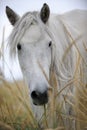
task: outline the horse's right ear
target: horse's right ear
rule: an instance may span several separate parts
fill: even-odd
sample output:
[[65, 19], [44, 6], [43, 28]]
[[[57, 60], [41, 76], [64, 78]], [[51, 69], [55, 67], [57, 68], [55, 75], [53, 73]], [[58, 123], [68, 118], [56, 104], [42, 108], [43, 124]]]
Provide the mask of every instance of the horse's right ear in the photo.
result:
[[50, 11], [49, 6], [45, 3], [44, 3], [42, 8], [40, 12], [40, 16], [42, 21], [45, 23], [48, 21], [50, 15]]
[[15, 24], [19, 19], [20, 18], [19, 15], [16, 14], [12, 9], [7, 6], [6, 7], [6, 13], [9, 20], [12, 25], [16, 25]]

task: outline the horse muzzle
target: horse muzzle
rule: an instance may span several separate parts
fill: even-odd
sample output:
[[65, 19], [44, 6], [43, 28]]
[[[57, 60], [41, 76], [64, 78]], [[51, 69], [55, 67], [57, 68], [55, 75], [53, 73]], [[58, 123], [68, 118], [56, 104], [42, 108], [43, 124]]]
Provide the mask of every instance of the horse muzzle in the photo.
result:
[[32, 101], [33, 99], [33, 104], [36, 105], [43, 105], [47, 103], [48, 101], [48, 92], [46, 91], [42, 93], [38, 91], [32, 91], [31, 95]]

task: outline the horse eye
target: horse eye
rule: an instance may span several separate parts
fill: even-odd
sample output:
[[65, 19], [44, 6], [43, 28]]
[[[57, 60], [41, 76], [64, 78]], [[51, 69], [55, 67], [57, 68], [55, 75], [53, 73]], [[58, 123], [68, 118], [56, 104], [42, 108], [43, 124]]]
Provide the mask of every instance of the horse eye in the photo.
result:
[[49, 48], [52, 44], [52, 43], [50, 40], [49, 44]]
[[19, 43], [17, 46], [18, 51], [19, 50], [21, 50], [21, 45]]
[[33, 22], [31, 22], [31, 25], [33, 25]]

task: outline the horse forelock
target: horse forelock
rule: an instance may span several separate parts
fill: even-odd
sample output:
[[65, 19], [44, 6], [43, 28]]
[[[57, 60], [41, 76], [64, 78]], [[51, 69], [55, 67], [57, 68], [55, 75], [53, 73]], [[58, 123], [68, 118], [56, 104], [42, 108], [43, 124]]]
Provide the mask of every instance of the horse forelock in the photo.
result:
[[39, 13], [35, 12], [30, 13], [32, 12], [28, 12], [25, 14], [18, 20], [13, 29], [12, 32], [9, 37], [8, 43], [10, 51], [10, 55], [11, 57], [16, 55], [16, 47], [20, 40], [23, 36], [25, 32], [30, 26], [33, 20], [38, 19], [38, 14]]

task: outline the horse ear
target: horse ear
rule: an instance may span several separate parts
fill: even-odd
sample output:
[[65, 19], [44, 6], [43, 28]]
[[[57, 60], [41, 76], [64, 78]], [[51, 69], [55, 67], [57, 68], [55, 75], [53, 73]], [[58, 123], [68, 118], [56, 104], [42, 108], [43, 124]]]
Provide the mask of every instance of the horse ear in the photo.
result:
[[40, 12], [40, 16], [42, 21], [45, 23], [48, 21], [50, 15], [50, 11], [49, 6], [45, 3], [44, 3], [42, 8]]
[[16, 14], [12, 9], [7, 6], [6, 7], [6, 13], [9, 20], [12, 25], [16, 25], [15, 24], [19, 19], [20, 18], [19, 15]]

